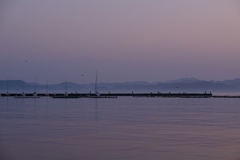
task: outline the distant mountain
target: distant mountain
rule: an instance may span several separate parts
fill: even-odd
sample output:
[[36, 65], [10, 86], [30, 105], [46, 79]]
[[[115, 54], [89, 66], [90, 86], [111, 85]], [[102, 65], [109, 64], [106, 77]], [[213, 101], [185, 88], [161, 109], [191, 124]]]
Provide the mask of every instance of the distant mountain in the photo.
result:
[[48, 85], [48, 90], [51, 91], [53, 90], [59, 92], [64, 92], [69, 91], [74, 92], [80, 89], [80, 85], [72, 82], [62, 82], [64, 83], [54, 84]]
[[222, 82], [222, 83], [232, 86], [236, 87], [236, 88], [240, 89], [240, 78], [237, 79], [230, 80], [226, 80]]
[[16, 92], [21, 92], [25, 89], [27, 90], [32, 89], [32, 86], [25, 82], [21, 80], [0, 80], [0, 90], [5, 92], [9, 91], [10, 92], [14, 91], [14, 92], [18, 91]]
[[134, 81], [132, 82], [125, 82], [122, 84], [131, 85], [148, 85], [149, 83], [145, 81]]
[[173, 80], [167, 81], [164, 83], [195, 83], [202, 82], [202, 80], [197, 79], [193, 77], [189, 78], [184, 78], [176, 80]]
[[28, 82], [29, 85], [33, 85], [40, 86], [43, 85], [38, 83], [33, 82]]
[[163, 83], [156, 85], [156, 87], [158, 90], [159, 91], [179, 92], [214, 92], [229, 92], [238, 91], [233, 87], [225, 84], [221, 84], [213, 83], [205, 81], [202, 81], [193, 83], [192, 82], [188, 83]]
[[[150, 83], [143, 81], [139, 81], [120, 83], [98, 83], [97, 90], [100, 92], [159, 92], [216, 92], [240, 92], [240, 78], [231, 80], [219, 81], [205, 81], [197, 79], [192, 77], [193, 78], [184, 78], [176, 80], [172, 80], [164, 82], [158, 82]], [[34, 92], [35, 90], [40, 93], [49, 92], [77, 92], [86, 93], [95, 91], [95, 83], [83, 84], [78, 84], [70, 82], [65, 82], [57, 84], [53, 84], [45, 85], [39, 84], [35, 85], [35, 82], [27, 83], [21, 80], [0, 80], [0, 91], [1, 93], [9, 91], [10, 92]]]
[[64, 82], [62, 83], [54, 85], [56, 86], [63, 87], [67, 86], [65, 87], [71, 87], [69, 88], [74, 87], [78, 87], [79, 85], [75, 83], [71, 82]]
[[217, 81], [211, 80], [208, 82], [215, 83], [222, 83], [222, 81]]

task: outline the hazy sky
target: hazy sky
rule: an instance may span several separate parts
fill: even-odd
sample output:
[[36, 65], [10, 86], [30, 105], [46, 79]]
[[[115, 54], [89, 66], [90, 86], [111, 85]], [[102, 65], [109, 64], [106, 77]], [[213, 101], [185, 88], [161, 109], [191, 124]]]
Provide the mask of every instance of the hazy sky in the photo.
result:
[[189, 77], [194, 77], [204, 80], [220, 80], [240, 78], [240, 2], [235, 0], [114, 0], [11, 0], [0, 0], [0, 79], [22, 79], [28, 82], [33, 82], [36, 75], [38, 83], [58, 83], [66, 80], [78, 83], [87, 83], [94, 82], [97, 69], [99, 82], [149, 81], [147, 82], [161, 81]]

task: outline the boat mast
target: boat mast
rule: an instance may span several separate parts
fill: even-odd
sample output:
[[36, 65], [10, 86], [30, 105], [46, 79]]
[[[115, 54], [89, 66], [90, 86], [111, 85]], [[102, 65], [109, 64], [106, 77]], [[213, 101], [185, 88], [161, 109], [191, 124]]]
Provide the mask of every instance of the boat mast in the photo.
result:
[[65, 94], [63, 95], [67, 96], [67, 87], [66, 76], [65, 78]]
[[22, 78], [22, 94], [24, 92], [24, 88], [23, 81], [23, 76]]
[[66, 92], [66, 77], [65, 79], [65, 94]]
[[47, 79], [46, 89], [47, 95], [48, 93], [48, 81]]
[[97, 69], [96, 71], [96, 75], [95, 88], [95, 93], [97, 94], [98, 93], [97, 90]]
[[36, 75], [35, 77], [35, 81], [34, 92], [36, 95]]
[[7, 79], [7, 95], [8, 93], [8, 77]]

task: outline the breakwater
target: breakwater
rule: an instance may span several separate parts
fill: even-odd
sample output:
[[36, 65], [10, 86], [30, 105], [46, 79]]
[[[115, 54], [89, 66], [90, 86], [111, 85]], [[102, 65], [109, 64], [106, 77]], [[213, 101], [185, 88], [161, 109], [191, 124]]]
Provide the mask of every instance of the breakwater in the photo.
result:
[[[169, 98], [173, 97], [184, 98], [240, 98], [240, 96], [220, 95], [214, 95], [211, 93], [185, 93], [187, 92], [179, 93], [170, 93], [172, 92], [166, 93], [159, 93], [161, 92], [155, 93], [151, 93], [153, 92], [147, 93], [133, 93], [135, 92], [127, 93], [113, 93], [107, 92], [109, 93], [100, 93], [97, 95], [103, 98], [106, 97], [158, 97]], [[24, 93], [24, 96], [27, 97], [39, 96], [40, 97], [57, 97], [76, 98], [87, 98], [96, 97], [96, 93], [90, 93], [92, 92], [88, 93], [35, 93], [37, 94], [31, 93]], [[12, 97], [23, 96], [23, 94], [21, 93], [2, 93], [1, 92], [0, 97]]]
[[[179, 93], [157, 93], [151, 93], [153, 92], [147, 93], [133, 93], [135, 92], [127, 93], [113, 93], [107, 92], [109, 93], [99, 93], [98, 97], [99, 96], [104, 97], [110, 97], [114, 96], [119, 97], [123, 96], [140, 97], [170, 97], [189, 98], [207, 98], [212, 97], [212, 93], [185, 93], [187, 92]], [[25, 93], [24, 92], [24, 96], [30, 96], [28, 97], [34, 96], [38, 96], [42, 97], [47, 96], [52, 97], [61, 96], [85, 98], [91, 97], [95, 97], [96, 95], [95, 93], [91, 93], [92, 92], [88, 93], [49, 93], [36, 93], [38, 94], [30, 93]], [[19, 93], [2, 93], [0, 96], [4, 97], [8, 96], [13, 97], [18, 96], [22, 96], [23, 94]]]

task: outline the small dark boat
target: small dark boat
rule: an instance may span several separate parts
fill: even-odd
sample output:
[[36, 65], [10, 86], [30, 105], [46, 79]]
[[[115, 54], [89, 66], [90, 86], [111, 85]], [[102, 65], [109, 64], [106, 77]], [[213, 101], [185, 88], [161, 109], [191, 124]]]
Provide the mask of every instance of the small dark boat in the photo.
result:
[[52, 98], [60, 98], [58, 99], [62, 98], [66, 99], [71, 98], [81, 98], [78, 96], [52, 96]]
[[16, 96], [13, 98], [41, 98], [38, 96]]
[[91, 96], [88, 98], [117, 98], [117, 96], [104, 96], [98, 95], [100, 96]]

